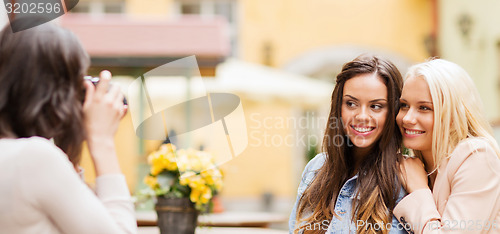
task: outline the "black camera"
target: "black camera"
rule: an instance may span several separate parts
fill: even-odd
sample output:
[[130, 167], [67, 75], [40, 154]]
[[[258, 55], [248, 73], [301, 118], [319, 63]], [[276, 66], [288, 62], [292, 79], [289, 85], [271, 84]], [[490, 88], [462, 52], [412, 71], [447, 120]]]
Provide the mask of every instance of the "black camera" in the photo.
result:
[[[91, 81], [94, 86], [97, 86], [98, 82], [99, 84], [100, 79], [99, 77], [85, 76], [84, 75], [84, 80], [88, 80]], [[126, 98], [124, 96], [123, 100], [123, 104], [125, 105], [128, 105]]]

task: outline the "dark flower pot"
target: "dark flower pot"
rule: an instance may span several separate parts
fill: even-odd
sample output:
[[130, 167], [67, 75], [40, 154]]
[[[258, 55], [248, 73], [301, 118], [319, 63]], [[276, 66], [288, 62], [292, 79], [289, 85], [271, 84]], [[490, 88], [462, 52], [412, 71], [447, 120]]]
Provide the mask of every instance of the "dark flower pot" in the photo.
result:
[[198, 212], [189, 198], [173, 198], [157, 197], [157, 202], [155, 207], [158, 217], [158, 225], [161, 234], [194, 234], [197, 224]]

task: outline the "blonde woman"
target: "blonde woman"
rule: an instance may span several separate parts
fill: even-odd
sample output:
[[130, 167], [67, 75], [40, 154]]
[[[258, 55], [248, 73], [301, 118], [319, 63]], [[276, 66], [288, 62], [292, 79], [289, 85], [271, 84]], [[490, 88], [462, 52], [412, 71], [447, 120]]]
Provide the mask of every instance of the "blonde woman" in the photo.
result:
[[397, 122], [403, 135], [403, 144], [415, 152], [416, 157], [407, 159], [402, 164], [403, 178], [408, 195], [399, 202], [394, 210], [395, 216], [408, 228], [418, 233], [500, 233], [500, 152], [489, 125], [482, 114], [479, 96], [472, 80], [462, 68], [451, 62], [439, 58], [413, 66], [409, 69], [400, 100], [400, 110], [397, 118]]

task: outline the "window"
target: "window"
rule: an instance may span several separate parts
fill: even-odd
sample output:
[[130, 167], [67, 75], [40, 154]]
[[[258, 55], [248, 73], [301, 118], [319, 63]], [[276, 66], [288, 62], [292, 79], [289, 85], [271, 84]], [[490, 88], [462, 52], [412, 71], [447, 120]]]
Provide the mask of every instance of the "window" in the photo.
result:
[[217, 4], [215, 4], [214, 13], [216, 15], [223, 16], [227, 18], [228, 22], [232, 22], [234, 21], [233, 16], [233, 7], [231, 3], [227, 2], [221, 2]]
[[117, 14], [125, 13], [124, 12], [124, 3], [122, 2], [108, 2], [104, 3], [104, 13]]
[[73, 13], [89, 13], [90, 11], [90, 6], [89, 2], [80, 2], [70, 11]]
[[185, 4], [181, 4], [181, 13], [182, 15], [191, 14], [199, 14], [201, 13], [200, 9], [201, 10], [200, 4], [192, 3], [187, 3]]
[[238, 27], [237, 10], [237, 0], [176, 0], [174, 7], [174, 16], [191, 15], [200, 15], [201, 17], [208, 18], [216, 16], [221, 16], [225, 18], [228, 22], [229, 26], [229, 35], [231, 47], [231, 56], [237, 56], [238, 39], [237, 36]]
[[119, 0], [120, 1], [98, 0], [95, 0], [91, 1], [79, 1], [79, 3], [70, 11], [73, 13], [77, 13], [98, 14], [119, 14], [124, 13], [125, 9], [125, 1]]

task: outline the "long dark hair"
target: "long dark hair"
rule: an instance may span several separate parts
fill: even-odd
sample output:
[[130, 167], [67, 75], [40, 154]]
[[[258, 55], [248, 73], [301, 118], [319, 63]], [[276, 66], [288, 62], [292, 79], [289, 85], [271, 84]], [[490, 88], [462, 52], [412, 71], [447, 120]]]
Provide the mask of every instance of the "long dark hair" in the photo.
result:
[[[358, 226], [358, 233], [372, 233], [377, 232], [368, 228], [369, 224], [373, 227], [376, 222], [383, 227], [392, 220], [392, 213], [401, 185], [398, 179], [399, 169], [398, 163], [401, 156], [399, 152], [402, 137], [396, 125], [397, 103], [400, 97], [403, 84], [402, 76], [396, 67], [390, 62], [376, 56], [363, 55], [343, 65], [341, 73], [337, 76], [336, 83], [332, 96], [331, 109], [323, 142], [323, 150], [327, 156], [324, 164], [319, 170], [313, 182], [305, 191], [300, 199], [297, 217], [297, 223], [306, 222], [298, 229], [326, 220], [330, 221], [334, 216], [339, 217], [334, 211], [336, 199], [343, 185], [355, 171], [351, 147], [346, 144], [349, 140], [345, 131], [344, 127], [338, 127], [337, 122], [341, 120], [341, 114], [343, 91], [346, 81], [361, 74], [375, 74], [382, 79], [387, 88], [388, 108], [387, 118], [383, 127], [382, 134], [373, 150], [363, 160], [360, 165], [356, 187], [358, 192], [355, 197], [360, 198], [353, 205], [353, 220], [362, 220], [366, 226]], [[318, 232], [322, 230], [313, 230], [312, 232]]]
[[[46, 23], [14, 34], [8, 25], [0, 33], [0, 137], [19, 138], [38, 136], [49, 139], [53, 138], [56, 145], [67, 154], [71, 162], [75, 165], [79, 162], [82, 145], [86, 135], [83, 120], [82, 103], [84, 94], [83, 77], [89, 65], [89, 58], [77, 39], [71, 32], [50, 23]], [[13, 23], [31, 25], [36, 18], [20, 18]]]

